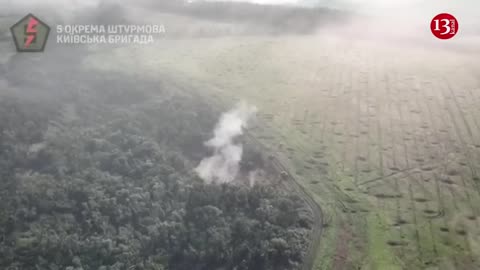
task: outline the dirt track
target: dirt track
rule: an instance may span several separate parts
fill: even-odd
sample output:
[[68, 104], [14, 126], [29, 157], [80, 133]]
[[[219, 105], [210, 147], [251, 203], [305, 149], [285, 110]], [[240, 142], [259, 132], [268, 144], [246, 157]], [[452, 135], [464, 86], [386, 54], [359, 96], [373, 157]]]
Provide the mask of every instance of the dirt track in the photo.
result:
[[[315, 253], [319, 245], [322, 232], [323, 218], [323, 213], [321, 208], [313, 199], [305, 189], [300, 183], [289, 171], [281, 162], [278, 157], [273, 156], [270, 161], [279, 174], [287, 174], [287, 178], [288, 182], [291, 186], [311, 209], [313, 214], [314, 222], [311, 234], [311, 242], [302, 266], [302, 270], [308, 270], [313, 269], [315, 258]], [[246, 135], [249, 140], [261, 148], [263, 153], [269, 153], [268, 148], [264, 145], [257, 139], [251, 134], [247, 132]]]

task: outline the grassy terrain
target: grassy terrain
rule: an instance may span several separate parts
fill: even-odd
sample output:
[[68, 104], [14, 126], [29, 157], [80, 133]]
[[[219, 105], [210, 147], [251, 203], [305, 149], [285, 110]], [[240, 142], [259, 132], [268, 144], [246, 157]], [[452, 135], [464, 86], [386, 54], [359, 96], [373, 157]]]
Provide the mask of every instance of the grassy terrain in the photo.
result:
[[99, 51], [83, 63], [94, 69], [110, 69], [150, 77], [166, 74], [212, 99], [230, 104], [241, 98], [258, 106], [262, 125], [252, 127], [252, 132], [269, 147], [271, 152], [288, 165], [323, 210], [326, 223], [316, 258], [315, 269], [480, 269], [479, 189], [480, 139], [480, 92], [478, 55], [460, 54], [446, 51], [415, 48], [398, 48], [391, 45], [340, 39], [300, 36], [164, 40], [151, 47], [142, 46]]
[[4, 73], [0, 73], [0, 157], [0, 269], [42, 270], [47, 269], [100, 269], [107, 270], [134, 269], [153, 270], [166, 269], [193, 270], [197, 269], [278, 270], [303, 269], [305, 255], [311, 244], [310, 235], [316, 220], [309, 210], [317, 205], [312, 200], [308, 205], [288, 184], [292, 181], [280, 181], [280, 171], [269, 165], [270, 161], [255, 144], [245, 143], [242, 149], [243, 157], [236, 184], [205, 183], [193, 170], [211, 152], [202, 145], [211, 137], [211, 132], [222, 109], [193, 93], [157, 77], [153, 80], [134, 74], [93, 70], [86, 66], [69, 64], [81, 62], [86, 55], [83, 49], [56, 49], [38, 54], [16, 54], [0, 65]]

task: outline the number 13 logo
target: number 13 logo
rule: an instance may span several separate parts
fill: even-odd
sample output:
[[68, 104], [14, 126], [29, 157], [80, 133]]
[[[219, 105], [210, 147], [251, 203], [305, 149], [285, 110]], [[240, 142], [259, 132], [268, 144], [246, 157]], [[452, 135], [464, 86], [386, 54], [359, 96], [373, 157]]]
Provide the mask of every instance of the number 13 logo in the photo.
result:
[[455, 36], [458, 31], [458, 22], [455, 17], [450, 14], [446, 13], [442, 13], [434, 17], [431, 22], [431, 30], [434, 36], [435, 35], [437, 38], [442, 39], [449, 39]]

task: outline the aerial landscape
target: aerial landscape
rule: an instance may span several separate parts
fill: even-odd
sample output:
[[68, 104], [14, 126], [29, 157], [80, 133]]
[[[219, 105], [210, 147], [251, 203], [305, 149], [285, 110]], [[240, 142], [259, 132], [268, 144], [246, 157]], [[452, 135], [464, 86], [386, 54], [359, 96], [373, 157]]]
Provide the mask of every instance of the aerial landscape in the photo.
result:
[[[336, 5], [314, 5], [310, 2], [287, 3], [217, 2], [143, 1], [123, 3], [107, 1], [72, 4], [68, 12], [35, 5], [26, 9], [27, 1], [6, 4], [10, 6], [0, 17], [0, 270], [121, 270], [310, 269], [315, 270], [480, 269], [480, 24], [465, 11], [479, 6], [467, 1], [462, 8], [450, 5], [436, 7], [432, 0], [419, 6], [406, 24], [394, 15], [401, 7], [374, 6], [392, 15], [388, 20], [341, 1]], [[53, 32], [43, 53], [16, 53], [8, 28], [30, 11], [54, 28], [60, 24], [163, 24], [166, 31], [151, 44], [89, 45], [57, 44]], [[452, 40], [440, 41], [430, 33], [430, 18], [446, 8], [456, 11], [461, 31]], [[417, 14], [427, 14], [423, 25]], [[417, 8], [417, 1], [406, 1]]]

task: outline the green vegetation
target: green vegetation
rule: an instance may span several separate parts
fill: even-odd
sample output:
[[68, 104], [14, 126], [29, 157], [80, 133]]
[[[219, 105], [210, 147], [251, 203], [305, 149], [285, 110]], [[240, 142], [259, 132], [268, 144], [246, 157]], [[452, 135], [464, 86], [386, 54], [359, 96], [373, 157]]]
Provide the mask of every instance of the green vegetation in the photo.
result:
[[[273, 269], [300, 269], [308, 246], [312, 220], [310, 211], [301, 199], [283, 186], [274, 183], [274, 172], [266, 175], [271, 179], [251, 187], [241, 184], [206, 184], [194, 174], [193, 169], [201, 158], [208, 154], [202, 143], [209, 137], [219, 114], [200, 100], [166, 84], [133, 83], [123, 76], [104, 74], [98, 77], [77, 69], [68, 82], [82, 81], [82, 88], [65, 89], [58, 94], [52, 87], [52, 81], [40, 81], [36, 88], [37, 94], [43, 90], [41, 99], [18, 95], [3, 94], [0, 100], [0, 232], [0, 268], [9, 270], [20, 269], [114, 270], [133, 269], [157, 270], [164, 269]], [[253, 169], [262, 169], [257, 159], [263, 155], [254, 151], [255, 147], [246, 146], [244, 163], [255, 160]], [[62, 77], [60, 69], [49, 75]]]
[[[137, 73], [144, 77], [155, 77], [159, 72], [173, 74], [175, 79], [212, 100], [225, 104], [237, 99], [245, 99], [259, 107], [261, 124], [251, 130], [270, 150], [271, 154], [283, 162], [322, 208], [325, 225], [316, 254], [316, 269], [479, 269], [478, 220], [480, 194], [478, 190], [479, 152], [479, 113], [474, 101], [478, 101], [478, 80], [470, 73], [454, 68], [459, 63], [478, 73], [478, 64], [470, 59], [479, 56], [440, 50], [425, 51], [416, 47], [400, 48], [392, 45], [330, 37], [292, 36], [232, 37], [196, 39], [190, 42], [183, 40], [165, 40], [149, 48], [125, 48], [106, 54], [100, 53], [87, 60], [87, 64], [99, 70], [110, 70], [125, 63], [122, 59], [136, 58], [141, 69], [125, 71]], [[117, 56], [114, 64], [103, 61], [112, 55]], [[409, 57], [403, 57], [407, 49]]]
[[[356, 25], [353, 29], [338, 27], [318, 29], [324, 22], [314, 10], [257, 6], [246, 4], [205, 3], [186, 5], [181, 1], [148, 1], [153, 7], [142, 18], [141, 23], [164, 23], [168, 32], [151, 45], [68, 48], [65, 59], [60, 48], [38, 60], [43, 69], [35, 69], [30, 59], [15, 54], [8, 66], [0, 67], [0, 74], [6, 73], [3, 86], [27, 100], [2, 101], [1, 173], [0, 244], [0, 267], [8, 269], [152, 269], [306, 269], [313, 263], [313, 270], [425, 270], [461, 270], [480, 269], [480, 188], [480, 111], [478, 50], [455, 42], [445, 47], [381, 36], [381, 40], [370, 33], [358, 30], [366, 25]], [[280, 161], [282, 178], [296, 181], [278, 181], [278, 175], [265, 168], [269, 181], [252, 188], [241, 185], [205, 185], [191, 170], [207, 152], [202, 146], [219, 115], [213, 110], [228, 107], [242, 98], [259, 109], [257, 123], [248, 130], [254, 141], [245, 155], [247, 165]], [[57, 61], [76, 65], [58, 67]], [[91, 17], [109, 18], [100, 12]]]

